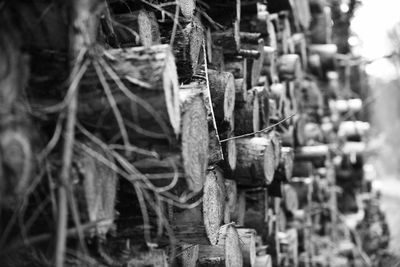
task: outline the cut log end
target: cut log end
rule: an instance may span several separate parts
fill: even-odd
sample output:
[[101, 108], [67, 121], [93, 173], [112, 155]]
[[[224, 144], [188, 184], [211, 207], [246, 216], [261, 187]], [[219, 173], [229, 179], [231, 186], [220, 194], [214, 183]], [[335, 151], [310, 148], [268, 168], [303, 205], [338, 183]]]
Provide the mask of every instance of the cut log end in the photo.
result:
[[220, 169], [216, 169], [208, 172], [204, 186], [203, 203], [203, 213], [204, 223], [207, 235], [212, 245], [216, 245], [218, 238], [218, 232], [224, 217], [225, 197], [225, 187], [223, 179], [223, 174], [218, 170]]
[[201, 94], [194, 95], [196, 96], [191, 96], [183, 101], [184, 103], [182, 121], [182, 152], [184, 169], [187, 176], [187, 181], [189, 189], [195, 192], [201, 191], [205, 180], [205, 175], [208, 163], [209, 134], [208, 131], [207, 116], [203, 98]]
[[239, 235], [236, 229], [233, 225], [226, 225], [221, 227], [220, 232], [218, 243], [224, 246], [225, 264], [226, 267], [234, 267], [243, 266], [243, 259], [240, 247], [240, 244]]

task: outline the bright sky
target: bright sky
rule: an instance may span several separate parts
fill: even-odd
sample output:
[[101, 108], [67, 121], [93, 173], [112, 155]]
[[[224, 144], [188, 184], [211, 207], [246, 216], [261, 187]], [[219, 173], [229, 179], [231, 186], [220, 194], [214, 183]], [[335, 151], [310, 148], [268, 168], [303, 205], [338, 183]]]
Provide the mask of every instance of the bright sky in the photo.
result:
[[[352, 30], [358, 35], [361, 40], [361, 54], [368, 59], [375, 59], [391, 53], [392, 51], [388, 37], [388, 30], [392, 28], [396, 23], [400, 21], [400, 0], [362, 0], [362, 6], [358, 9], [352, 22]], [[373, 64], [369, 64], [366, 69], [369, 74], [375, 76], [385, 79], [391, 79], [397, 75], [398, 75], [393, 65], [387, 60], [376, 60]]]

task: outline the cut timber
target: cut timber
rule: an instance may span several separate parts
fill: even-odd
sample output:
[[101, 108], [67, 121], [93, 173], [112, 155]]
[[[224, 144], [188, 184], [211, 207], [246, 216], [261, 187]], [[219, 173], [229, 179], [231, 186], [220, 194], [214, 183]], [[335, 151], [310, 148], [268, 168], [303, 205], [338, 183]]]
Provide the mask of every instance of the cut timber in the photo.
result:
[[292, 177], [293, 170], [294, 152], [292, 148], [290, 147], [282, 147], [281, 150], [281, 157], [279, 162], [278, 173], [278, 178], [282, 181], [286, 182], [290, 182], [290, 181]]
[[270, 87], [271, 95], [271, 99], [275, 101], [276, 105], [277, 112], [279, 119], [283, 116], [283, 111], [285, 103], [286, 95], [286, 88], [284, 84], [280, 83], [272, 83]]
[[227, 224], [231, 222], [231, 214], [232, 214], [236, 211], [237, 205], [236, 207], [238, 193], [237, 192], [237, 186], [235, 181], [233, 180], [225, 180], [226, 195], [225, 212], [224, 219], [224, 223]]
[[105, 236], [112, 226], [114, 220], [115, 212], [114, 208], [116, 201], [117, 179], [117, 174], [109, 167], [115, 165], [113, 158], [100, 147], [92, 142], [83, 142], [75, 150], [74, 156], [75, 170], [75, 174], [77, 178], [81, 177], [81, 183], [74, 190], [78, 195], [77, 199], [81, 200], [81, 207], [85, 210], [83, 213], [85, 217], [91, 222], [103, 221], [97, 224], [95, 229], [91, 234], [96, 235]]
[[291, 213], [291, 214], [295, 214], [295, 213], [299, 208], [298, 198], [296, 190], [289, 184], [284, 184], [283, 187], [283, 201], [285, 210]]
[[246, 103], [243, 107], [237, 106], [235, 110], [235, 134], [236, 136], [250, 133], [255, 132], [260, 130], [260, 112], [258, 94], [257, 90], [252, 89], [247, 92]]
[[[107, 80], [117, 105], [124, 115], [129, 114], [125, 120], [136, 126], [127, 128], [131, 139], [153, 137], [160, 139], [166, 139], [172, 142], [180, 132], [181, 120], [180, 121], [179, 87], [174, 57], [168, 45], [158, 45], [147, 48], [141, 47], [122, 49], [105, 50], [104, 58], [124, 84], [115, 84], [114, 77]], [[88, 121], [93, 125], [99, 124], [99, 114], [104, 114], [106, 110], [111, 115], [111, 106], [95, 73], [88, 72], [84, 77], [81, 83], [82, 88], [78, 107], [79, 111], [78, 115], [84, 122]], [[112, 129], [118, 129], [117, 125]], [[116, 135], [115, 130], [111, 134]], [[115, 121], [112, 117], [111, 122]]]
[[276, 49], [270, 46], [264, 46], [263, 53], [264, 58], [263, 63], [263, 67], [260, 74], [269, 76], [270, 80], [274, 83], [278, 82], [279, 80], [277, 68], [277, 53]]
[[188, 19], [192, 19], [194, 14], [194, 11], [196, 7], [196, 3], [195, 0], [178, 0], [177, 3], [178, 4], [183, 15]]
[[330, 149], [328, 145], [317, 145], [313, 146], [306, 146], [300, 147], [295, 150], [295, 158], [296, 162], [298, 160], [307, 161], [307, 160], [311, 161], [315, 159], [324, 159], [327, 157], [329, 157]]
[[361, 99], [353, 98], [355, 99], [351, 99], [343, 100], [345, 99], [339, 100], [331, 100], [329, 104], [329, 107], [332, 113], [341, 113], [341, 114], [349, 112], [356, 113], [354, 112], [359, 112], [362, 108], [362, 101]]
[[[247, 73], [247, 59], [239, 56], [235, 56], [237, 57], [226, 57], [224, 63], [225, 67], [225, 71], [230, 72], [234, 75], [235, 79], [244, 79], [244, 81], [246, 81]], [[247, 86], [247, 81], [246, 84]]]
[[180, 266], [190, 267], [194, 267], [198, 266], [196, 265], [198, 260], [199, 254], [199, 245], [185, 244], [180, 246], [182, 251], [180, 254], [179, 259]]
[[[181, 27], [177, 27], [173, 41], [173, 51], [176, 59], [176, 63], [180, 82], [183, 83], [189, 82], [196, 72], [199, 66], [199, 59], [202, 54], [202, 46], [205, 39], [205, 35], [203, 27], [201, 24], [200, 20], [195, 17], [195, 19], [188, 23], [181, 25]], [[164, 23], [160, 23], [161, 39], [162, 43], [170, 43], [172, 36], [171, 37], [174, 21], [169, 21]]]
[[296, 80], [300, 79], [303, 75], [302, 66], [300, 57], [296, 54], [286, 54], [279, 57], [277, 66], [280, 79], [283, 80]]
[[202, 83], [194, 82], [187, 85], [182, 85], [180, 88], [180, 94], [189, 96], [195, 94], [201, 94], [204, 99], [204, 103], [207, 115], [207, 119], [209, 136], [209, 148], [208, 165], [213, 166], [224, 159], [223, 154], [222, 148], [220, 142], [220, 137], [217, 123], [215, 120], [214, 111], [212, 103], [212, 98], [209, 87], [208, 88], [207, 83], [201, 82]]
[[235, 79], [235, 91], [236, 95], [235, 99], [238, 104], [241, 105], [247, 101], [247, 85], [246, 81], [242, 78], [238, 78], [240, 79]]
[[312, 162], [308, 161], [294, 161], [293, 164], [292, 176], [295, 177], [309, 177], [313, 175], [313, 167]]
[[243, 138], [235, 140], [238, 152], [236, 169], [234, 173], [234, 177], [237, 183], [250, 186], [258, 186], [272, 183], [275, 170], [274, 151], [271, 141], [262, 137], [255, 137], [253, 138]]
[[309, 46], [309, 55], [311, 56], [315, 56], [315, 55], [319, 57], [320, 65], [320, 66], [324, 72], [329, 71], [334, 71], [336, 68], [336, 64], [337, 46], [334, 44], [314, 44]]
[[265, 86], [259, 86], [252, 88], [257, 91], [258, 98], [259, 100], [260, 120], [260, 128], [263, 129], [269, 126], [270, 110], [270, 96]]
[[235, 103], [235, 81], [234, 77], [231, 73], [227, 72], [220, 72], [212, 70], [208, 70], [208, 74], [209, 84], [215, 117], [219, 131], [226, 131], [223, 129], [221, 129], [224, 121], [229, 122], [233, 119], [233, 114]]
[[167, 267], [169, 266], [168, 262], [167, 257], [164, 250], [160, 249], [156, 249], [146, 252], [142, 252], [133, 259], [129, 261], [126, 265], [128, 267], [145, 267], [149, 266], [160, 267]]
[[297, 148], [297, 146], [302, 146], [306, 145], [306, 140], [307, 142], [306, 136], [306, 132], [305, 134], [307, 121], [307, 116], [303, 114], [298, 114], [293, 117], [294, 122], [294, 133], [293, 131], [294, 137], [294, 144]]
[[205, 106], [205, 102], [202, 93], [187, 93], [187, 90], [181, 90], [180, 94], [182, 105], [181, 109], [182, 111], [182, 131], [181, 140], [183, 164], [189, 188], [193, 191], [197, 192], [200, 191], [203, 186], [205, 179], [205, 175], [208, 163], [209, 141], [209, 136], [207, 118], [207, 112]]
[[[122, 47], [129, 47], [141, 45], [148, 47], [148, 46], [160, 44], [161, 43], [160, 34], [158, 23], [154, 13], [143, 9], [142, 10], [129, 13], [125, 14], [121, 14], [114, 16], [115, 21], [125, 27], [114, 27], [119, 30], [117, 30], [117, 39]], [[140, 44], [138, 43], [137, 36], [133, 33], [139, 34]]]
[[199, 256], [198, 267], [239, 267], [243, 266], [243, 260], [240, 246], [240, 242], [238, 233], [234, 226], [230, 224], [221, 227], [219, 233], [219, 237], [217, 245], [213, 246], [201, 245], [199, 247]]
[[224, 180], [222, 172], [217, 167], [216, 169], [208, 172], [204, 186], [203, 201], [203, 218], [206, 232], [211, 244], [214, 245], [217, 243], [219, 229], [224, 219], [225, 199], [226, 194]]
[[270, 255], [265, 255], [261, 256], [257, 256], [256, 259], [254, 266], [255, 267], [272, 267], [272, 260]]
[[255, 43], [247, 43], [244, 41], [242, 41], [242, 47], [247, 50], [252, 50], [259, 55], [255, 58], [252, 58], [248, 60], [248, 65], [247, 67], [249, 71], [248, 72], [247, 80], [249, 85], [252, 87], [257, 85], [260, 77], [263, 65], [264, 57], [264, 40], [260, 38], [255, 40]]
[[237, 228], [237, 230], [239, 237], [242, 254], [243, 260], [243, 266], [252, 267], [253, 267], [256, 259], [256, 232], [254, 229], [246, 228]]
[[232, 28], [222, 32], [216, 32], [212, 34], [212, 37], [214, 45], [220, 46], [223, 48], [223, 52], [229, 54], [235, 54], [239, 52], [240, 48], [240, 39], [238, 29], [235, 27]]
[[188, 209], [175, 213], [172, 225], [178, 242], [182, 242], [190, 244], [216, 245], [218, 237], [218, 232], [224, 218], [225, 196], [225, 187], [222, 174], [218, 168], [207, 173], [206, 181], [204, 185], [203, 204], [190, 209]]

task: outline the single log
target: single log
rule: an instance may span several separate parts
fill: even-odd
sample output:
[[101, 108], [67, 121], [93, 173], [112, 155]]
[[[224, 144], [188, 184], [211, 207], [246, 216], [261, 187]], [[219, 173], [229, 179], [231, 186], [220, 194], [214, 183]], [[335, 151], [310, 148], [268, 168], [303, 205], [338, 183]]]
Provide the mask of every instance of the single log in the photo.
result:
[[[172, 142], [176, 139], [176, 135], [180, 134], [181, 116], [179, 94], [179, 87], [174, 58], [168, 45], [158, 45], [147, 48], [141, 47], [108, 50], [104, 52], [104, 58], [114, 71], [122, 80], [124, 88], [117, 85], [111, 77], [106, 80], [114, 97], [115, 101], [128, 124], [129, 135], [132, 139], [154, 137], [161, 139], [166, 139]], [[102, 118], [99, 114], [108, 114], [109, 124], [114, 122], [115, 126], [108, 130], [110, 135], [114, 136], [119, 128], [111, 111], [111, 107], [96, 73], [90, 70], [86, 74], [81, 83], [82, 88], [78, 107], [79, 111], [78, 115], [83, 122], [87, 122], [93, 125], [98, 125]], [[104, 126], [98, 128], [107, 128]]]
[[202, 56], [202, 46], [205, 39], [204, 27], [202, 25], [199, 19], [196, 18], [192, 21], [176, 28], [174, 39], [172, 35], [171, 37], [174, 22], [172, 21], [165, 22], [160, 24], [161, 39], [162, 43], [170, 44], [172, 37], [173, 39], [173, 50], [176, 61], [177, 69], [180, 83], [184, 83], [189, 82], [199, 67], [199, 60]]
[[286, 54], [281, 56], [278, 58], [277, 69], [278, 67], [279, 78], [282, 80], [295, 80], [299, 79], [303, 76], [302, 69], [301, 61], [300, 57], [296, 54]]
[[255, 242], [256, 236], [256, 232], [254, 229], [246, 228], [237, 228], [237, 231], [239, 236], [240, 244], [243, 260], [243, 266], [253, 267], [255, 263], [256, 257], [256, 246]]
[[249, 133], [255, 132], [260, 130], [260, 112], [258, 94], [257, 90], [252, 89], [247, 92], [247, 97], [246, 104], [242, 107], [238, 106], [235, 110], [235, 134], [236, 136]]
[[275, 131], [272, 131], [268, 133], [267, 136], [271, 141], [273, 147], [274, 155], [275, 169], [278, 168], [281, 157], [281, 147], [282, 147], [279, 133]]
[[175, 214], [172, 224], [178, 242], [182, 242], [192, 244], [200, 244], [207, 245], [211, 244], [215, 245], [218, 238], [218, 232], [224, 217], [225, 195], [225, 188], [222, 173], [217, 169], [208, 172], [204, 186], [203, 200], [203, 204], [191, 209], [184, 210], [181, 212]]
[[227, 224], [231, 222], [231, 215], [236, 211], [237, 205], [236, 206], [238, 194], [237, 191], [237, 186], [235, 181], [233, 180], [225, 180], [226, 196], [225, 208], [224, 223]]
[[215, 117], [217, 124], [219, 132], [226, 131], [222, 128], [224, 121], [229, 122], [233, 119], [233, 114], [235, 103], [235, 82], [234, 77], [231, 73], [227, 72], [220, 72], [212, 70], [209, 70], [208, 73], [209, 84]]
[[258, 56], [254, 58], [250, 58], [247, 63], [248, 64], [247, 68], [248, 68], [247, 80], [248, 84], [252, 87], [257, 85], [260, 77], [264, 59], [264, 40], [260, 38], [253, 41], [253, 42], [249, 43], [242, 39], [241, 41], [243, 49], [249, 50], [253, 50]]
[[283, 129], [283, 131], [281, 134], [281, 138], [282, 146], [293, 147], [295, 146], [294, 137], [294, 127], [293, 125], [289, 125], [287, 128]]
[[218, 245], [212, 246], [199, 245], [199, 256], [198, 267], [239, 267], [243, 266], [243, 260], [241, 251], [240, 246], [240, 242], [238, 233], [234, 226], [230, 224], [221, 227], [219, 234]]
[[293, 187], [289, 184], [284, 184], [283, 187], [283, 202], [285, 210], [290, 213], [293, 214], [298, 210], [299, 206], [297, 193]]
[[236, 95], [235, 99], [237, 104], [239, 105], [243, 105], [247, 100], [247, 85], [246, 81], [242, 78], [238, 78], [240, 79], [235, 79], [235, 91]]
[[167, 257], [164, 250], [160, 249], [156, 249], [146, 252], [142, 252], [133, 259], [129, 261], [126, 265], [128, 267], [143, 267], [150, 266], [165, 267], [169, 266], [168, 262]]
[[272, 260], [270, 255], [265, 255], [261, 256], [257, 256], [256, 259], [254, 266], [255, 267], [272, 267]]
[[76, 147], [74, 155], [75, 170], [74, 174], [80, 182], [74, 189], [80, 202], [81, 209], [84, 215], [83, 218], [88, 218], [89, 222], [103, 221], [98, 223], [91, 233], [91, 235], [96, 235], [105, 236], [112, 226], [115, 215], [116, 194], [117, 186], [117, 174], [109, 167], [115, 165], [113, 158], [100, 147], [92, 142], [85, 141]]
[[225, 31], [212, 33], [212, 37], [214, 45], [221, 46], [223, 49], [224, 54], [236, 54], [240, 49], [240, 38], [238, 30], [235, 26]]
[[270, 112], [270, 95], [267, 90], [265, 86], [259, 86], [252, 88], [257, 91], [258, 99], [259, 99], [260, 119], [260, 127], [261, 129], [265, 128], [269, 126]]
[[194, 11], [196, 7], [196, 3], [195, 0], [178, 0], [177, 2], [180, 8], [180, 10], [184, 16], [184, 17], [188, 19], [192, 19], [194, 14]]
[[211, 244], [214, 245], [217, 243], [218, 236], [218, 232], [224, 218], [225, 202], [226, 193], [223, 175], [221, 171], [217, 168], [208, 173], [206, 181], [204, 185], [203, 202], [203, 218], [206, 232]]
[[263, 51], [264, 58], [263, 63], [263, 67], [261, 71], [262, 76], [263, 75], [268, 75], [268, 76], [273, 83], [277, 83], [279, 81], [279, 77], [277, 69], [277, 53], [276, 48], [269, 46], [264, 46]]
[[293, 172], [294, 150], [290, 147], [282, 147], [281, 150], [281, 156], [277, 173], [279, 174], [278, 176], [280, 180], [286, 182], [290, 182]]
[[309, 46], [309, 55], [313, 56], [314, 55], [319, 56], [320, 66], [324, 72], [330, 71], [334, 71], [336, 68], [336, 62], [337, 46], [334, 44], [314, 44]]
[[245, 221], [246, 205], [246, 191], [243, 190], [239, 192], [237, 196], [238, 197], [236, 210], [234, 214], [233, 218], [237, 224], [238, 225], [243, 226]]
[[182, 252], [180, 254], [179, 258], [179, 262], [180, 266], [195, 267], [197, 266], [197, 263], [199, 255], [199, 245], [185, 244], [181, 245], [181, 247]]
[[224, 159], [222, 149], [220, 142], [220, 135], [217, 127], [218, 127], [214, 114], [215, 114], [212, 102], [212, 98], [209, 87], [207, 83], [201, 82], [194, 82], [187, 85], [180, 86], [180, 95], [186, 95], [201, 94], [204, 100], [204, 104], [206, 109], [207, 114], [207, 118], [209, 137], [209, 148], [208, 165], [213, 166]]
[[322, 159], [329, 158], [330, 149], [328, 145], [316, 145], [312, 146], [305, 146], [297, 148], [296, 147], [295, 154], [295, 160], [298, 161], [298, 160], [307, 161], [319, 160]]
[[[114, 15], [114, 19], [120, 24], [124, 26], [114, 28], [117, 29], [116, 36], [118, 41], [122, 47], [129, 47], [141, 45], [148, 47], [148, 46], [160, 44], [161, 42], [160, 32], [157, 20], [153, 12], [142, 9], [143, 10], [135, 11], [130, 13]], [[138, 39], [136, 34], [140, 35], [139, 36], [139, 41]]]
[[287, 96], [286, 95], [286, 88], [284, 84], [280, 83], [273, 83], [275, 84], [271, 84], [270, 88], [271, 92], [271, 99], [275, 101], [278, 114], [278, 115], [280, 119], [283, 115], [284, 111], [285, 100]]
[[297, 101], [298, 105], [299, 112], [313, 116], [321, 116], [323, 113], [324, 104], [323, 101], [323, 96], [321, 91], [318, 87], [315, 81], [309, 79], [305, 79], [301, 81], [298, 87], [295, 91], [295, 97]]
[[190, 189], [196, 192], [200, 190], [204, 184], [206, 171], [208, 163], [209, 135], [207, 123], [207, 116], [204, 99], [201, 94], [186, 94], [185, 90], [180, 91], [180, 96], [182, 100], [182, 130], [181, 141], [183, 165], [187, 178], [188, 185]]
[[296, 159], [293, 163], [293, 167], [292, 176], [295, 177], [310, 177], [313, 173], [313, 167], [312, 162], [306, 161], [296, 161]]
[[306, 135], [305, 130], [306, 132], [307, 117], [304, 115], [301, 114], [294, 116], [293, 121], [294, 119], [294, 144], [297, 148], [297, 146], [302, 146], [306, 145]]
[[[246, 80], [247, 74], [247, 59], [239, 56], [235, 56], [237, 57], [226, 57], [224, 63], [225, 67], [225, 71], [230, 72], [233, 74], [235, 79], [244, 79], [245, 82]], [[247, 82], [246, 81], [246, 86], [247, 86]]]
[[[310, 26], [310, 32], [311, 42], [314, 44], [328, 44], [332, 43], [332, 24], [331, 11], [329, 6], [322, 6], [322, 3], [313, 3], [313, 5], [310, 5], [311, 13], [313, 18], [313, 22]], [[321, 7], [315, 7], [315, 5], [319, 5]], [[317, 11], [319, 12], [313, 12], [314, 10]]]
[[260, 137], [256, 137], [252, 138], [243, 138], [235, 140], [238, 152], [236, 169], [234, 173], [234, 177], [238, 184], [253, 186], [269, 184], [271, 183], [273, 178], [275, 169], [274, 152], [273, 146], [270, 140]]

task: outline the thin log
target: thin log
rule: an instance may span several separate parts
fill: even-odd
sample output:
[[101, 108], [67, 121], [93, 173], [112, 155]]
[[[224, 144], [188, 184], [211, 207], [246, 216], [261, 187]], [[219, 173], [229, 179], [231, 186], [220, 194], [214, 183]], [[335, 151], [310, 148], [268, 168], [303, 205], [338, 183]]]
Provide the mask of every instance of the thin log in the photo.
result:
[[301, 114], [297, 115], [293, 118], [294, 122], [294, 145], [297, 146], [302, 146], [306, 145], [306, 140], [307, 142], [305, 130], [306, 132], [307, 117], [304, 115]]
[[292, 176], [295, 177], [310, 177], [313, 173], [313, 167], [312, 162], [306, 161], [297, 161], [295, 160], [293, 164]]
[[269, 126], [270, 112], [270, 105], [269, 107], [270, 101], [270, 96], [266, 87], [264, 86], [259, 86], [252, 88], [257, 91], [258, 98], [259, 100], [260, 120], [260, 128], [263, 129]]
[[246, 104], [242, 107], [238, 106], [235, 110], [235, 134], [236, 136], [249, 133], [255, 132], [260, 130], [260, 112], [258, 95], [257, 90], [252, 89], [247, 92], [247, 97]]
[[280, 180], [286, 182], [290, 182], [291, 179], [293, 174], [293, 170], [294, 152], [292, 148], [290, 147], [282, 147], [281, 150], [281, 156], [277, 173]]
[[[125, 27], [116, 27], [117, 38], [120, 43], [121, 47], [129, 47], [141, 45], [147, 47], [161, 43], [160, 31], [157, 20], [153, 12], [142, 9], [141, 10], [128, 13], [115, 15], [114, 18], [117, 22], [123, 25]], [[135, 34], [135, 33], [139, 35], [139, 41]]]
[[272, 82], [277, 83], [279, 80], [277, 65], [277, 57], [278, 59], [276, 48], [269, 46], [264, 46], [263, 50], [263, 57], [264, 55], [263, 63], [263, 67], [261, 71], [262, 76], [263, 75], [267, 75], [270, 79]]
[[245, 138], [237, 139], [236, 142], [238, 153], [236, 169], [234, 173], [234, 177], [238, 184], [253, 186], [269, 184], [272, 182], [275, 170], [274, 150], [271, 141], [265, 138], [259, 137], [255, 137], [253, 138]]
[[236, 96], [235, 98], [237, 104], [238, 102], [238, 105], [243, 105], [247, 100], [247, 84], [245, 80], [246, 79], [240, 78], [239, 79], [235, 79], [235, 89]]
[[256, 246], [255, 242], [256, 236], [256, 232], [254, 229], [246, 228], [237, 228], [237, 230], [239, 237], [242, 255], [243, 257], [243, 266], [253, 267], [255, 263], [256, 257]]
[[278, 67], [279, 78], [282, 80], [296, 80], [300, 79], [303, 75], [301, 61], [300, 57], [296, 54], [286, 54], [281, 56], [278, 58], [277, 69]]
[[316, 145], [314, 146], [306, 146], [300, 147], [295, 150], [295, 160], [310, 161], [324, 159], [328, 157], [329, 157], [330, 149], [328, 145]]

